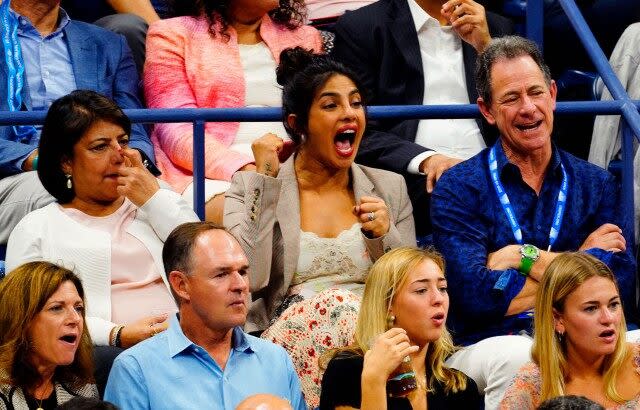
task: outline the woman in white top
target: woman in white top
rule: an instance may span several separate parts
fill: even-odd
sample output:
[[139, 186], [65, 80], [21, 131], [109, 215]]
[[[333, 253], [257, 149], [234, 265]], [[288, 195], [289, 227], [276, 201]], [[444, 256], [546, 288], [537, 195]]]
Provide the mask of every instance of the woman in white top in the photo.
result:
[[[271, 134], [253, 142], [257, 171], [236, 173], [226, 197], [224, 223], [242, 245], [251, 265], [250, 282], [253, 299], [246, 328], [251, 331], [263, 330], [276, 320], [263, 336], [283, 345], [292, 356], [300, 376], [307, 404], [317, 405], [319, 390], [317, 360], [305, 361], [308, 356], [317, 357], [324, 349], [349, 343], [354, 330], [359, 298], [369, 266], [387, 250], [404, 245], [416, 245], [411, 205], [403, 178], [396, 173], [355, 165], [353, 161], [364, 132], [366, 119], [360, 86], [351, 70], [325, 56], [312, 54], [300, 48], [283, 51], [277, 73], [279, 82], [283, 85], [283, 116], [285, 128], [296, 145], [295, 153], [281, 165], [278, 155], [283, 151], [284, 140]], [[321, 340], [312, 340], [315, 335], [322, 335]]]
[[128, 347], [165, 329], [167, 314], [177, 310], [165, 278], [161, 255], [163, 243], [170, 232], [181, 223], [198, 219], [185, 201], [176, 193], [160, 188], [156, 179], [142, 164], [140, 153], [127, 147], [131, 125], [129, 120], [117, 105], [105, 97], [92, 91], [76, 91], [52, 103], [47, 115], [40, 140], [38, 175], [45, 188], [57, 201], [26, 216], [16, 227], [9, 238], [6, 261], [7, 272], [27, 261], [46, 260], [63, 265], [72, 270], [81, 278], [86, 292], [88, 329], [94, 344]]

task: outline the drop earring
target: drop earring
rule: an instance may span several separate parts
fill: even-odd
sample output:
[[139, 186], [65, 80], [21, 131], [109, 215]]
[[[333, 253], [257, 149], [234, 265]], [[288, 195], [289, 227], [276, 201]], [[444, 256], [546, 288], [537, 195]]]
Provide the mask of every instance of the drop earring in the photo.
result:
[[394, 315], [389, 315], [387, 318], [387, 329], [391, 329], [393, 326], [395, 322], [396, 318]]
[[69, 174], [65, 174], [66, 180], [67, 178], [66, 185], [67, 189], [72, 189], [73, 186], [72, 181], [72, 176]]

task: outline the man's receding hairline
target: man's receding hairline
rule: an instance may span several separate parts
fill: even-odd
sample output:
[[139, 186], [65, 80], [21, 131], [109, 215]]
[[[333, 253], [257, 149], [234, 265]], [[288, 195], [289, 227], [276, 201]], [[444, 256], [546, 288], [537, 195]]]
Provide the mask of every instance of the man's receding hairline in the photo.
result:
[[[236, 238], [229, 232], [224, 229], [217, 228], [213, 228], [198, 233], [195, 238], [190, 257], [192, 261], [195, 256], [195, 250], [199, 245], [201, 240], [206, 241], [201, 245], [205, 247], [205, 252], [209, 255], [213, 254], [216, 257], [223, 255], [234, 255], [233, 249], [237, 247], [243, 258], [247, 261], [245, 265], [249, 265], [246, 255]], [[204, 239], [206, 234], [217, 231], [226, 234], [226, 239], [225, 244], [231, 246], [224, 246], [222, 251], [216, 249], [211, 246], [206, 246], [212, 244], [206, 242], [211, 241], [215, 244], [219, 244], [220, 242], [211, 238]]]

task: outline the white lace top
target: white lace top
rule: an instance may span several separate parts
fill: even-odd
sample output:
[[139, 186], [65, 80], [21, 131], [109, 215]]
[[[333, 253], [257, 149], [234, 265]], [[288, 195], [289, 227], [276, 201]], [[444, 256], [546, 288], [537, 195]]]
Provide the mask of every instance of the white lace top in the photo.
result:
[[300, 251], [297, 268], [294, 274], [288, 294], [292, 295], [299, 294], [308, 299], [317, 293], [334, 286], [350, 290], [361, 295], [364, 288], [364, 282], [369, 268], [372, 264], [363, 240], [359, 223], [355, 223], [351, 228], [343, 231], [335, 238], [322, 238], [314, 233], [301, 231], [300, 240]]

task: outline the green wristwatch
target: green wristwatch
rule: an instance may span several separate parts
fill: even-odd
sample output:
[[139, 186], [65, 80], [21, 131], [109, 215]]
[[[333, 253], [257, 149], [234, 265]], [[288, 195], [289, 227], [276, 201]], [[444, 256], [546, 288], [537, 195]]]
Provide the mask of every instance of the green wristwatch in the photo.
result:
[[525, 244], [520, 247], [521, 261], [520, 265], [519, 270], [524, 276], [528, 276], [535, 261], [539, 258], [540, 254], [540, 250], [536, 246], [529, 244]]

